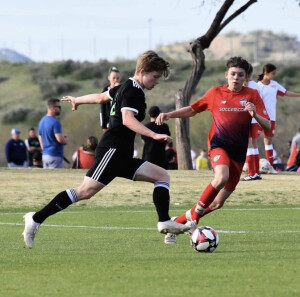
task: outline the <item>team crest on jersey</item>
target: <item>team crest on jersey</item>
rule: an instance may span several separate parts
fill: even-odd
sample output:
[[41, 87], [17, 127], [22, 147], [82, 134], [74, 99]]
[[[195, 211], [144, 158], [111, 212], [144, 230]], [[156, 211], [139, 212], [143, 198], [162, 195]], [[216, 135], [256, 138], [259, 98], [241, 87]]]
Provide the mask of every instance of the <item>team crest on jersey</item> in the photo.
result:
[[241, 106], [245, 106], [247, 102], [247, 99], [243, 98], [244, 99], [240, 99], [240, 104]]
[[226, 104], [227, 101], [226, 100], [222, 100], [221, 103], [222, 104]]
[[216, 162], [220, 159], [221, 155], [216, 155], [213, 159], [214, 162]]
[[267, 115], [267, 112], [264, 108], [263, 113], [265, 115]]

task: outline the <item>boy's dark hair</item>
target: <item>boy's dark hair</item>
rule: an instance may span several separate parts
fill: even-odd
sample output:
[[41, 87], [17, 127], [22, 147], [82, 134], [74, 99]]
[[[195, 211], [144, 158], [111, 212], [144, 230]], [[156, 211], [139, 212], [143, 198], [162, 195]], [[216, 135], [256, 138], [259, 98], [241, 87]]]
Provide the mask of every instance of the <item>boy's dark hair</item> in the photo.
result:
[[160, 114], [160, 110], [158, 106], [152, 106], [149, 110], [149, 116], [153, 118], [159, 117], [157, 116]]
[[240, 68], [244, 69], [247, 75], [250, 68], [251, 65], [249, 64], [247, 60], [246, 60], [241, 57], [232, 57], [227, 61], [226, 65], [226, 69], [229, 70], [229, 68], [234, 67]]
[[47, 105], [49, 107], [53, 106], [58, 102], [60, 102], [60, 100], [56, 98], [52, 98], [48, 100]]

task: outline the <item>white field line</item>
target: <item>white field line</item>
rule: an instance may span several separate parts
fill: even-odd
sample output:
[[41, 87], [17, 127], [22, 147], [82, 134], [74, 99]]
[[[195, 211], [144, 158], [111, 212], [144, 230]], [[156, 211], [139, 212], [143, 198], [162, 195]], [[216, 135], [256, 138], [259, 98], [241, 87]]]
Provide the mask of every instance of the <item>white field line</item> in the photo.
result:
[[[134, 227], [112, 226], [97, 226], [75, 225], [66, 225], [48, 224], [44, 224], [41, 226], [46, 227], [63, 228], [92, 229], [113, 230], [144, 230], [142, 231], [148, 230], [150, 231], [157, 230], [156, 228], [138, 227]], [[215, 230], [219, 233], [228, 234], [252, 234], [273, 233], [300, 233], [300, 230], [277, 230], [257, 231], [235, 230]], [[0, 222], [0, 225], [15, 226], [24, 226], [24, 224], [22, 223], [10, 223]]]
[[[151, 213], [156, 211], [154, 210], [98, 210], [91, 210], [93, 209], [86, 211], [64, 211], [58, 214], [82, 214], [87, 213], [91, 214], [96, 213]], [[300, 207], [286, 207], [284, 208], [251, 208], [253, 209], [247, 208], [223, 209], [219, 210], [220, 211], [272, 211], [277, 210], [275, 211], [290, 210], [300, 210]], [[0, 210], [0, 216], [3, 215], [23, 215], [26, 213], [22, 212], [1, 212]], [[184, 212], [187, 210], [185, 209], [178, 209], [174, 210], [170, 209], [170, 212], [175, 212], [173, 211], [180, 212]]]

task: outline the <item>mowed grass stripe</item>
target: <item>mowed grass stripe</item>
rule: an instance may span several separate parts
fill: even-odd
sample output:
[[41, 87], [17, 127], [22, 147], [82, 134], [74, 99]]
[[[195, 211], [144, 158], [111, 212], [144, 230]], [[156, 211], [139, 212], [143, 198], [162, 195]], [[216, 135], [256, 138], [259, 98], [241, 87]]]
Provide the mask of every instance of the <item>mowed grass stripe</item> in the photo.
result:
[[[77, 211], [65, 211], [61, 213], [59, 213], [59, 215], [66, 214], [76, 214], [95, 213], [155, 213], [155, 210], [95, 210], [83, 211], [79, 211], [75, 210]], [[245, 208], [225, 209], [220, 210], [223, 211], [272, 211], [277, 210], [275, 211], [282, 210], [300, 210], [300, 207], [283, 207], [281, 208]], [[0, 212], [0, 215], [23, 215], [26, 213], [22, 212]], [[187, 210], [185, 209], [170, 209], [170, 212], [175, 212], [173, 211], [180, 212], [184, 212]]]
[[[70, 225], [48, 224], [43, 224], [43, 229], [44, 227], [65, 228], [71, 228], [88, 229], [92, 229], [113, 230], [134, 230], [153, 231], [157, 231], [157, 229], [155, 228], [139, 227], [135, 227], [113, 226], [98, 226], [76, 225]], [[300, 230], [274, 230], [262, 231], [230, 230], [215, 230], [219, 233], [228, 234], [254, 234], [275, 233], [300, 233]], [[24, 226], [24, 224], [20, 223], [12, 223], [0, 222], [0, 225], [13, 226]]]

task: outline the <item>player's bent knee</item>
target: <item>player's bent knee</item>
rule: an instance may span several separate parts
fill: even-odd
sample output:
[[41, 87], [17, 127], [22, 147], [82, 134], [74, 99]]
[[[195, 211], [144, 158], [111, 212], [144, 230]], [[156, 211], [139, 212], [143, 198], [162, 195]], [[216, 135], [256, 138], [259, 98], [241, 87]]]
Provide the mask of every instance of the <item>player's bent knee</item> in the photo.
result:
[[157, 181], [163, 181], [169, 183], [170, 183], [170, 176], [166, 170], [164, 169], [162, 169], [160, 173], [157, 176]]

